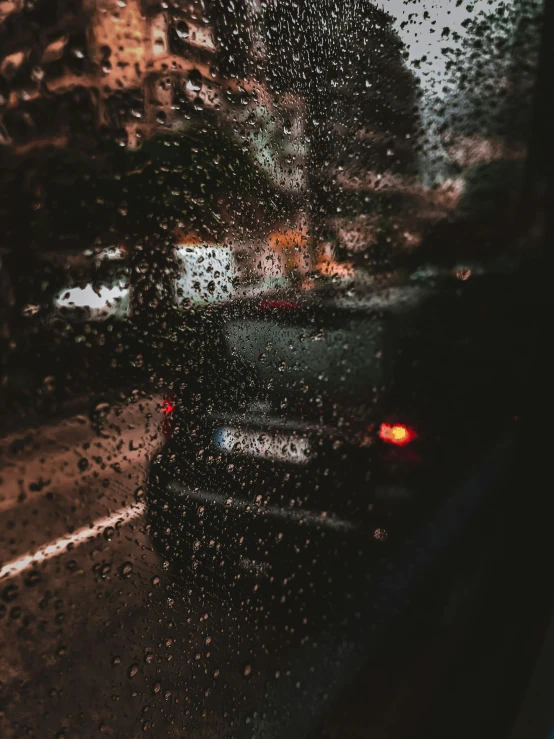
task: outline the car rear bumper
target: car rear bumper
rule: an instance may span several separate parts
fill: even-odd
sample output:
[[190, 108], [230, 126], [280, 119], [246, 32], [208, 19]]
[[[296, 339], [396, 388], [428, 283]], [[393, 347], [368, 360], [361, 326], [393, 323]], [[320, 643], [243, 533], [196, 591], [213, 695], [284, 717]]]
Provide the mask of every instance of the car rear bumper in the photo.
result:
[[166, 494], [186, 505], [189, 511], [193, 509], [200, 510], [207, 506], [225, 516], [231, 515], [240, 516], [247, 514], [255, 519], [279, 522], [283, 524], [304, 527], [314, 527], [325, 530], [347, 533], [359, 529], [360, 525], [336, 515], [313, 511], [299, 507], [287, 507], [275, 505], [264, 505], [251, 502], [245, 499], [227, 497], [219, 493], [197, 488], [193, 488], [174, 479], [167, 478], [165, 484]]
[[338, 505], [334, 511], [306, 507], [288, 500], [280, 504], [275, 501], [258, 502], [220, 490], [194, 486], [187, 480], [178, 479], [162, 462], [152, 465], [148, 482], [148, 515], [152, 533], [169, 558], [201, 559], [206, 556], [224, 566], [239, 567], [251, 573], [267, 575], [266, 566], [273, 572], [290, 569], [320, 558], [346, 563], [377, 547], [381, 550], [400, 538], [401, 523], [414, 499], [414, 492], [407, 487], [380, 485], [374, 487], [370, 497], [367, 489], [352, 492], [353, 499], [363, 497], [364, 503], [347, 510]]

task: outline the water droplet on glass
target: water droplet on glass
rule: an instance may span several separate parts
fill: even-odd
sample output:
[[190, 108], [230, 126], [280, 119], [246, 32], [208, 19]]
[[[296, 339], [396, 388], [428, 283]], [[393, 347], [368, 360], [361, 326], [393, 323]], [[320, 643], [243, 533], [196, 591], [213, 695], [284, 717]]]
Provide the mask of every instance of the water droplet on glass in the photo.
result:
[[105, 401], [98, 401], [91, 409], [89, 415], [90, 419], [93, 423], [97, 423], [107, 417], [111, 409], [111, 404]]
[[120, 568], [120, 572], [122, 577], [128, 578], [131, 574], [133, 570], [133, 567], [132, 563], [127, 561]]
[[18, 597], [19, 591], [19, 587], [15, 584], [10, 584], [3, 589], [2, 593], [2, 597], [5, 602], [10, 603], [14, 601]]
[[85, 458], [81, 458], [78, 462], [78, 467], [81, 472], [85, 471], [89, 466], [89, 460]]
[[182, 40], [186, 40], [190, 36], [188, 25], [182, 20], [177, 23], [176, 28], [176, 32], [178, 37]]

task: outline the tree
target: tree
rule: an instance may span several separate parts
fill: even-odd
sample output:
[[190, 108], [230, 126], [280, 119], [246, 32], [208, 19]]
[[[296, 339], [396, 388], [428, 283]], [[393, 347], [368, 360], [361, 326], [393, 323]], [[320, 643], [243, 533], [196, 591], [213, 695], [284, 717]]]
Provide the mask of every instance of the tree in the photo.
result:
[[[400, 200], [405, 205], [410, 198], [405, 188], [406, 180], [416, 175], [415, 149], [417, 84], [404, 64], [402, 43], [392, 27], [392, 17], [371, 3], [324, 1], [320, 2], [284, 3], [274, 0], [267, 4], [265, 23], [267, 38], [266, 74], [276, 95], [290, 88], [306, 97], [306, 131], [310, 149], [310, 208], [313, 232], [318, 241], [337, 237], [337, 221], [367, 221], [372, 236], [361, 237], [367, 248], [362, 248], [359, 256], [366, 261], [370, 255], [369, 244], [388, 240], [384, 251], [394, 251], [393, 230], [385, 225], [395, 218]], [[396, 184], [383, 194], [377, 189], [382, 174], [396, 176]]]

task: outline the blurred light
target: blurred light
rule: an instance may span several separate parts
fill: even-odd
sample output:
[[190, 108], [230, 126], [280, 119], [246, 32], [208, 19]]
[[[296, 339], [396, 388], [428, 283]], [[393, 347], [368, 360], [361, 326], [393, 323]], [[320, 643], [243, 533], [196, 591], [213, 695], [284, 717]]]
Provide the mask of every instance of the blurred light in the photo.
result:
[[460, 268], [456, 271], [456, 275], [457, 279], [464, 281], [468, 280], [472, 274], [472, 270], [467, 267], [463, 267], [465, 268]]
[[129, 288], [117, 285], [110, 287], [103, 285], [98, 289], [93, 288], [92, 284], [88, 284], [84, 288], [79, 287], [62, 290], [54, 299], [54, 303], [57, 309], [64, 308], [70, 309], [79, 308], [83, 308], [88, 309], [95, 314], [109, 315], [119, 310], [124, 311], [124, 306], [123, 304], [129, 293]]
[[379, 437], [384, 441], [399, 446], [403, 446], [408, 444], [412, 441], [417, 438], [417, 434], [411, 429], [403, 424], [391, 424], [383, 423], [379, 430]]
[[123, 260], [125, 256], [124, 250], [120, 247], [108, 247], [99, 252], [96, 256], [96, 259], [100, 261]]
[[172, 415], [176, 406], [173, 400], [167, 399], [163, 399], [161, 406], [161, 413], [165, 416], [161, 423], [161, 433], [166, 440], [170, 440], [173, 435], [173, 428], [174, 424]]
[[219, 450], [226, 453], [244, 456], [264, 458], [278, 462], [282, 462], [305, 465], [310, 462], [311, 450], [309, 440], [295, 434], [289, 434], [277, 429], [272, 433], [266, 433], [259, 430], [245, 430], [232, 427], [223, 427], [215, 430], [213, 440], [214, 446]]
[[162, 403], [161, 410], [164, 415], [168, 416], [174, 411], [175, 407], [175, 405], [169, 400], [164, 400]]

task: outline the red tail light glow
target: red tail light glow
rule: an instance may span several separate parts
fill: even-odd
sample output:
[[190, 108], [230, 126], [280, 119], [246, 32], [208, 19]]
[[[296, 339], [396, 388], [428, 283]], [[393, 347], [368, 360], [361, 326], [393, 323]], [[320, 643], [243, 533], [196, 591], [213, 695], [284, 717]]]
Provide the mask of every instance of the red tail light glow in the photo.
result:
[[161, 405], [161, 411], [164, 417], [161, 424], [161, 431], [164, 438], [169, 440], [172, 436], [173, 432], [173, 419], [172, 415], [175, 409], [175, 401], [168, 399], [164, 399]]
[[379, 433], [379, 437], [387, 443], [393, 444], [397, 446], [404, 446], [410, 443], [417, 438], [417, 435], [413, 429], [403, 424], [392, 424], [384, 423], [380, 425]]
[[161, 412], [166, 416], [168, 416], [174, 411], [175, 407], [175, 406], [173, 402], [167, 399], [162, 402], [161, 408]]

